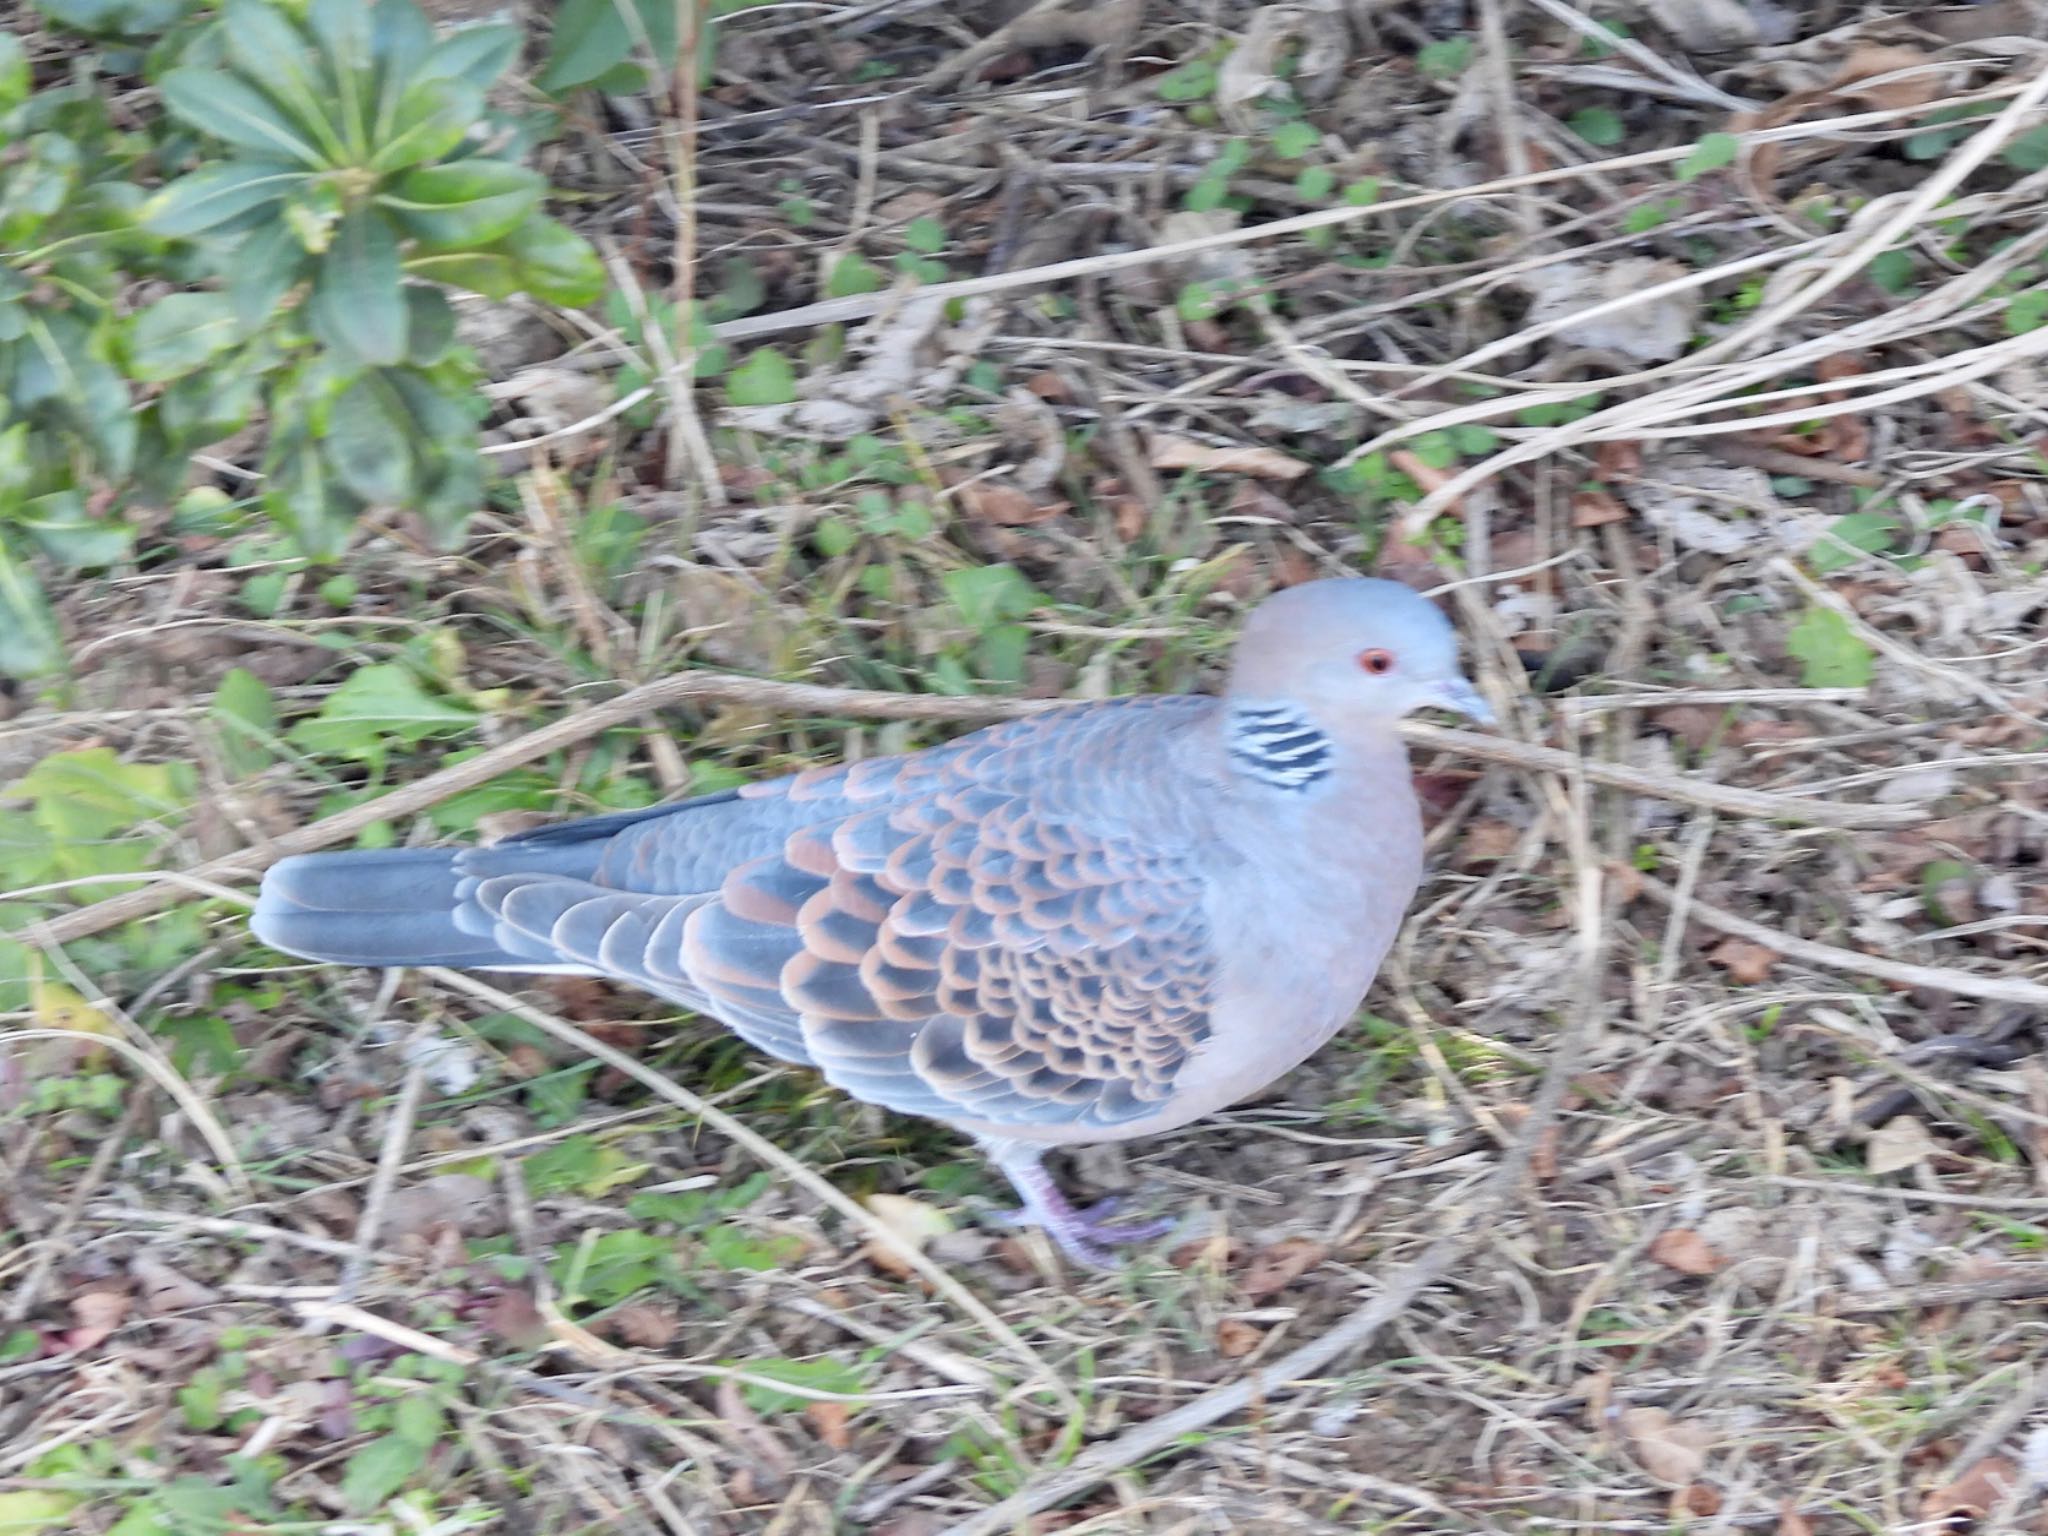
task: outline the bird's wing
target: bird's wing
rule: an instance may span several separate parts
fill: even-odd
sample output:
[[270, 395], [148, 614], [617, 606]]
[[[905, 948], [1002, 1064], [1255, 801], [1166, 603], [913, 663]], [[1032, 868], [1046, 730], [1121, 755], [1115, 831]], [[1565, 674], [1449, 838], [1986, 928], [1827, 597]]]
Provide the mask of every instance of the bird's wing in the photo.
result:
[[473, 894], [502, 924], [546, 933], [556, 951], [704, 1007], [764, 1050], [812, 1065], [853, 1095], [906, 1113], [1020, 1125], [1107, 1125], [1145, 1116], [1170, 1094], [1177, 1071], [1206, 1040], [1218, 961], [1204, 906], [1204, 803], [1196, 787], [1176, 779], [1172, 742], [1208, 701], [1149, 698], [1074, 709], [998, 727], [936, 751], [809, 773], [748, 790], [703, 814], [646, 820], [616, 831], [591, 882], [485, 878]]

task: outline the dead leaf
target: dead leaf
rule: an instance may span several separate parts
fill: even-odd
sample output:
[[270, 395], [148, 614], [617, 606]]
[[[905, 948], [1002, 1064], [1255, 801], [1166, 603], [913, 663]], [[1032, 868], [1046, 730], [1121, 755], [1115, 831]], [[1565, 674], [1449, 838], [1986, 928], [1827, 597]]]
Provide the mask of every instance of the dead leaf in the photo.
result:
[[1726, 720], [1726, 710], [1706, 705], [1680, 704], [1667, 706], [1651, 712], [1650, 723], [1655, 727], [1669, 732], [1695, 753], [1707, 750], [1722, 733]]
[[1613, 495], [1603, 490], [1581, 490], [1574, 493], [1571, 502], [1573, 528], [1587, 528], [1625, 521], [1628, 515], [1626, 507]]
[[1813, 1526], [1797, 1509], [1789, 1498], [1780, 1504], [1775, 1536], [1814, 1536]]
[[1637, 1461], [1649, 1475], [1673, 1487], [1689, 1487], [1705, 1467], [1707, 1450], [1713, 1444], [1714, 1434], [1703, 1425], [1675, 1419], [1667, 1410], [1657, 1407], [1635, 1407], [1622, 1410], [1617, 1419]]
[[[1632, 256], [1602, 267], [1589, 263], [1562, 263], [1533, 270], [1519, 280], [1533, 300], [1523, 322], [1526, 327], [1556, 324], [1555, 337], [1568, 345], [1612, 351], [1637, 362], [1664, 362], [1680, 356], [1692, 340], [1703, 301], [1700, 288], [1682, 288], [1652, 295], [1646, 291], [1688, 274], [1689, 269], [1673, 261]], [[1620, 308], [1582, 319], [1573, 318], [1582, 312], [1612, 301], [1624, 301]]]
[[909, 1278], [915, 1272], [904, 1253], [921, 1252], [934, 1239], [954, 1230], [950, 1218], [940, 1209], [912, 1197], [889, 1193], [876, 1193], [863, 1202], [889, 1235], [886, 1239], [878, 1237], [863, 1246], [862, 1255], [877, 1268], [897, 1279]]
[[1724, 52], [1786, 42], [1797, 34], [1792, 14], [1768, 0], [1661, 0], [1653, 13], [1657, 23], [1689, 52]]
[[1240, 1288], [1246, 1300], [1256, 1303], [1275, 1295], [1321, 1263], [1329, 1255], [1327, 1245], [1305, 1237], [1292, 1237], [1280, 1241], [1260, 1250], [1253, 1255]]
[[1741, 985], [1759, 985], [1769, 980], [1772, 970], [1781, 957], [1777, 952], [1761, 944], [1735, 938], [1727, 938], [1706, 954], [1709, 962], [1727, 971], [1731, 979]]
[[1227, 474], [1241, 474], [1290, 482], [1307, 473], [1310, 467], [1306, 462], [1269, 448], [1209, 445], [1172, 434], [1157, 433], [1149, 441], [1149, 462], [1154, 469], [1181, 469]]
[[1680, 1497], [1687, 1512], [1695, 1516], [1704, 1517], [1718, 1513], [1723, 1503], [1721, 1494], [1713, 1485], [1702, 1482], [1694, 1482], [1687, 1487]]
[[848, 1424], [849, 1413], [847, 1404], [834, 1401], [814, 1401], [805, 1406], [803, 1413], [820, 1440], [832, 1450], [843, 1451], [850, 1446], [851, 1436]]
[[524, 1290], [506, 1290], [496, 1294], [475, 1311], [475, 1318], [488, 1333], [516, 1349], [529, 1350], [540, 1348], [551, 1339], [548, 1327], [532, 1296]]
[[76, 1351], [88, 1350], [103, 1342], [120, 1328], [128, 1316], [131, 1298], [125, 1290], [94, 1288], [73, 1295], [68, 1303], [73, 1325], [65, 1335], [66, 1348]]
[[1728, 1259], [1712, 1247], [1696, 1230], [1689, 1228], [1672, 1228], [1662, 1233], [1649, 1245], [1648, 1254], [1653, 1261], [1682, 1274], [1698, 1277], [1712, 1275], [1727, 1266]]
[[1866, 1169], [1874, 1176], [1895, 1173], [1920, 1164], [1940, 1148], [1922, 1122], [1914, 1115], [1899, 1115], [1872, 1131], [1865, 1148]]
[[[1312, 103], [1327, 97], [1342, 79], [1348, 51], [1347, 31], [1342, 5], [1329, 0], [1308, 4], [1269, 4], [1258, 7], [1244, 35], [1218, 68], [1214, 99], [1225, 116], [1240, 127], [1251, 127], [1257, 106], [1270, 92], [1283, 87]], [[1283, 57], [1288, 65], [1283, 81], [1280, 68]]]
[[145, 1316], [158, 1317], [208, 1306], [220, 1299], [217, 1292], [149, 1253], [140, 1251], [129, 1262], [129, 1274], [135, 1285]]
[[1521, 845], [1524, 834], [1522, 829], [1498, 818], [1482, 817], [1474, 820], [1460, 833], [1457, 844], [1460, 855], [1468, 862], [1495, 862], [1510, 857]]
[[1961, 1518], [1982, 1519], [2020, 1482], [2018, 1465], [2003, 1456], [1988, 1456], [1974, 1463], [1952, 1482], [1928, 1491], [1923, 1498], [1920, 1513], [1924, 1521], [1945, 1522]]
[[1227, 1359], [1242, 1358], [1256, 1349], [1265, 1337], [1264, 1331], [1255, 1325], [1238, 1319], [1225, 1319], [1217, 1326], [1216, 1341], [1219, 1354]]
[[1061, 500], [1040, 500], [1014, 485], [998, 480], [984, 479], [965, 483], [954, 493], [962, 509], [973, 520], [1003, 526], [1023, 526], [1047, 521], [1070, 509], [1071, 503]]
[[680, 1333], [680, 1322], [675, 1312], [665, 1307], [643, 1302], [623, 1305], [604, 1317], [604, 1330], [621, 1343], [634, 1348], [655, 1350], [664, 1349], [673, 1343]]

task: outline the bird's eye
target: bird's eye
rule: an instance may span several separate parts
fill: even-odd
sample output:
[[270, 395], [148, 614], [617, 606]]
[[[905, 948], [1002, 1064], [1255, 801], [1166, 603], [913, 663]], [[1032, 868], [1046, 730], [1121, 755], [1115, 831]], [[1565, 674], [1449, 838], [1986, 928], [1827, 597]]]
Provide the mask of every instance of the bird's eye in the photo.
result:
[[1358, 658], [1358, 663], [1364, 671], [1374, 676], [1385, 675], [1394, 669], [1395, 658], [1391, 651], [1375, 648], [1361, 652]]

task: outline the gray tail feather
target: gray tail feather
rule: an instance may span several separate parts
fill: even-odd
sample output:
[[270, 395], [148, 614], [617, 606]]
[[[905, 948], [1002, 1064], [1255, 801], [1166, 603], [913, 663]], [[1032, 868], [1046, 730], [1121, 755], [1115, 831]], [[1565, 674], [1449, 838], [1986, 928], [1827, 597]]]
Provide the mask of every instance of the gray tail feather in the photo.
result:
[[312, 960], [371, 967], [438, 965], [459, 968], [525, 970], [548, 969], [458, 925], [464, 875], [456, 862], [465, 849], [350, 850], [281, 859], [266, 872], [250, 923], [257, 938], [273, 949]]

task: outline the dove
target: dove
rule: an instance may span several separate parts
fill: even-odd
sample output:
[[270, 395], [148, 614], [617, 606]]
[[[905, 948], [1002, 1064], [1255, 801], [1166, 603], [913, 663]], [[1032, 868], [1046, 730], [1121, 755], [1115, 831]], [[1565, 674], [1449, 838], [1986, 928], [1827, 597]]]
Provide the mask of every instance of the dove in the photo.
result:
[[1024, 1202], [1014, 1219], [1040, 1226], [1077, 1263], [1105, 1267], [1115, 1246], [1158, 1236], [1160, 1228], [1111, 1225], [1106, 1206], [1075, 1209], [1042, 1165], [1050, 1149], [1166, 1133], [1256, 1094], [1318, 1050], [1355, 1016], [1423, 875], [1423, 832], [1399, 720], [1421, 707], [1444, 707], [1487, 722], [1491, 713], [1458, 666], [1456, 632], [1435, 605], [1403, 585], [1369, 578], [1328, 578], [1280, 590], [1245, 618], [1221, 695], [1143, 695], [1067, 706], [986, 728], [924, 751], [827, 766], [655, 808], [548, 824], [481, 847], [343, 851], [286, 857], [267, 870], [250, 923], [263, 944], [298, 957], [361, 967], [420, 966], [593, 975], [631, 984], [718, 1021], [752, 1046], [885, 1110], [941, 1121], [976, 1141]]

